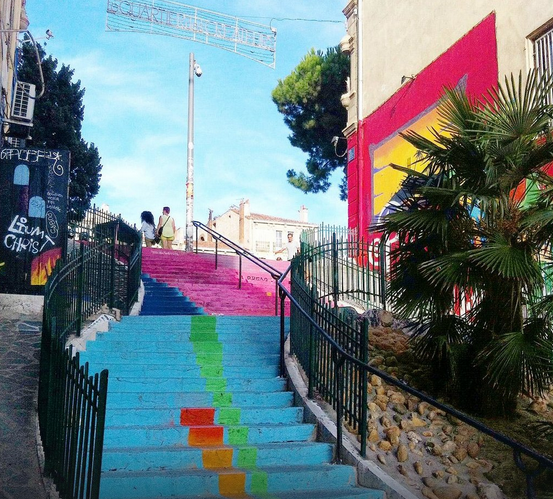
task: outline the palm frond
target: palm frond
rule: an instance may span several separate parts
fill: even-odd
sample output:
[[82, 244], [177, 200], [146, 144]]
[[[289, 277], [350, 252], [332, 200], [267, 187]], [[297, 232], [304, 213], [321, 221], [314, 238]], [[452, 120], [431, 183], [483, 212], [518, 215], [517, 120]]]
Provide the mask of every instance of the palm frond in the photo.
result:
[[494, 243], [470, 251], [468, 257], [468, 261], [483, 268], [490, 273], [506, 279], [517, 280], [532, 285], [538, 285], [543, 282], [541, 270], [526, 248], [513, 246], [508, 244]]
[[520, 392], [535, 396], [543, 395], [553, 380], [553, 361], [551, 357], [553, 346], [548, 328], [544, 328], [544, 323], [542, 321], [528, 323], [523, 331], [515, 331], [504, 334], [480, 353], [476, 362], [485, 366], [487, 373], [487, 381], [507, 398], [516, 397]]

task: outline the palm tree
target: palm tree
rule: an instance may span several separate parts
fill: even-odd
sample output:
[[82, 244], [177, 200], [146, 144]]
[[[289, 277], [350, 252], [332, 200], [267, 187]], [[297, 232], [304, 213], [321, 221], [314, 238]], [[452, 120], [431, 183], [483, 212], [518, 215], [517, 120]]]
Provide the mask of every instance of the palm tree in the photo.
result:
[[[546, 277], [551, 274], [551, 245], [553, 241], [553, 179], [543, 169], [553, 158], [553, 106], [546, 101], [553, 84], [551, 79], [539, 79], [534, 71], [526, 79], [510, 77], [480, 99], [470, 98], [463, 89], [447, 89], [439, 108], [439, 129], [432, 129], [431, 140], [411, 131], [402, 134], [403, 138], [416, 147], [422, 171], [393, 165], [407, 174], [400, 193], [403, 203], [371, 228], [389, 238], [396, 234], [400, 243], [393, 252], [389, 294], [396, 313], [405, 318], [416, 318], [418, 325], [413, 336], [415, 352], [432, 365], [439, 389], [444, 390], [466, 409], [488, 414], [513, 412], [519, 393], [538, 397], [553, 381], [553, 296], [544, 292]], [[461, 305], [468, 305], [464, 311], [459, 310]]]

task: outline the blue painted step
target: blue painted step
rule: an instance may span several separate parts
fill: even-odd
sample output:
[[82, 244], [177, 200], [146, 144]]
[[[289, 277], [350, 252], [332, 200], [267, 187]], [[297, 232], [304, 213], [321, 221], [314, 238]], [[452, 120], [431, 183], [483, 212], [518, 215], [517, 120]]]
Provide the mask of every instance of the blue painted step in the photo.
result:
[[[116, 408], [110, 407], [106, 414], [106, 426], [116, 426], [157, 425], [161, 423], [172, 425], [178, 425], [180, 420], [181, 412], [180, 408]], [[240, 410], [240, 418], [235, 425], [263, 424], [282, 425], [302, 423], [303, 419], [303, 411], [301, 407], [285, 407], [253, 408], [244, 408]], [[220, 424], [220, 409], [215, 409], [215, 425]]]
[[[195, 447], [162, 446], [158, 448], [137, 446], [125, 448], [108, 448], [103, 455], [103, 464], [106, 469], [112, 470], [121, 469], [127, 471], [133, 471], [163, 469], [167, 470], [190, 469], [199, 469], [203, 467], [203, 449]], [[302, 464], [311, 466], [325, 464], [332, 460], [333, 454], [332, 444], [317, 442], [288, 442], [285, 446], [280, 443], [273, 443], [259, 444], [255, 446], [247, 445], [239, 447], [232, 455], [232, 466], [239, 468], [243, 466], [241, 462], [241, 453], [256, 452], [256, 463], [258, 467], [278, 466], [289, 459], [292, 452], [295, 459], [301, 460]], [[224, 452], [228, 447], [215, 448], [211, 450]]]
[[[232, 475], [234, 470], [215, 470], [197, 469], [195, 470], [148, 470], [127, 472], [117, 471], [108, 471], [103, 474], [101, 484], [101, 499], [133, 499], [157, 497], [195, 497], [200, 498], [223, 497], [219, 492], [220, 475]], [[336, 493], [345, 493], [344, 489], [354, 489], [356, 482], [355, 471], [351, 466], [326, 464], [314, 466], [281, 466], [265, 467], [262, 472], [255, 470], [245, 470], [245, 491], [249, 497], [255, 498], [255, 489], [257, 482], [264, 480], [273, 497], [280, 497], [282, 492], [293, 494], [288, 497], [305, 498], [310, 493], [315, 497], [320, 497], [319, 491], [336, 492], [326, 497], [338, 497]], [[384, 492], [367, 489], [362, 489], [363, 493], [354, 496], [370, 499], [384, 499]]]
[[[182, 448], [188, 440], [189, 432], [189, 427], [172, 425], [158, 426], [136, 426], [130, 425], [126, 426], [110, 426], [106, 428], [104, 440], [104, 449], [127, 446], [146, 447], [170, 447], [175, 446]], [[246, 427], [239, 425], [224, 428], [223, 443], [230, 446], [233, 432], [247, 432], [247, 438], [243, 445], [307, 441], [315, 440], [315, 424], [299, 423], [288, 423], [284, 432], [281, 425], [267, 424], [250, 425]]]
[[142, 279], [145, 291], [142, 306], [140, 312], [140, 316], [186, 315], [204, 315], [203, 308], [197, 306], [186, 297], [176, 288], [169, 287], [166, 283], [160, 283], [146, 274], [142, 274]]
[[[332, 465], [333, 446], [315, 441], [316, 425], [303, 423], [303, 408], [293, 406], [293, 395], [286, 391], [286, 380], [278, 377], [280, 317], [154, 316], [124, 317], [121, 322], [111, 323], [109, 332], [97, 334], [95, 342], [89, 342], [80, 359], [88, 363], [92, 371], [108, 368], [110, 372], [100, 499], [151, 499], [155, 497], [170, 497], [174, 499], [246, 497], [253, 499], [331, 499], [384, 499], [383, 492], [357, 487], [355, 467]], [[209, 414], [209, 421], [195, 421], [193, 414]]]

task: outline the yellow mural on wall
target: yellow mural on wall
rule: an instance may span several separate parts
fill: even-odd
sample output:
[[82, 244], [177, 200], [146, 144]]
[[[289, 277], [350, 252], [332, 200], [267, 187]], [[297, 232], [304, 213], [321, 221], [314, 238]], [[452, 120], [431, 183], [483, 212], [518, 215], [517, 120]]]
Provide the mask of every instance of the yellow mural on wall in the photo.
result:
[[[396, 133], [373, 150], [372, 156], [373, 174], [373, 220], [382, 214], [400, 188], [406, 174], [391, 167], [392, 164], [409, 167], [421, 172], [424, 167], [422, 162], [416, 163], [417, 149]], [[438, 129], [438, 114], [435, 107], [421, 116], [405, 129], [414, 131], [427, 138], [433, 137], [430, 131], [432, 127]]]

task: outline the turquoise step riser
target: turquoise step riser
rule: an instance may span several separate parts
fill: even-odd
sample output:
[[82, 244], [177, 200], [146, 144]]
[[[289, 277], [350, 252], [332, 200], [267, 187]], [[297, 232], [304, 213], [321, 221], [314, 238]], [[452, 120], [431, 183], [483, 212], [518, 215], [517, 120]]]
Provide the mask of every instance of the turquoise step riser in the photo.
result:
[[280, 378], [258, 379], [250, 379], [231, 378], [227, 379], [217, 378], [205, 379], [207, 378], [169, 378], [165, 377], [161, 378], [128, 377], [110, 375], [109, 380], [109, 394], [117, 392], [157, 392], [172, 391], [176, 392], [193, 391], [203, 391], [209, 388], [211, 390], [217, 387], [223, 387], [228, 391], [244, 391], [248, 390], [256, 392], [276, 392], [283, 391], [286, 386], [286, 381]]
[[[151, 341], [133, 341], [129, 339], [125, 341], [117, 341], [111, 340], [91, 342], [86, 345], [86, 352], [111, 352], [115, 351], [119, 352], [132, 349], [134, 353], [142, 352], [155, 353], [153, 352], [194, 353], [194, 345], [189, 341], [175, 341], [171, 342], [163, 341], [159, 341], [159, 336]], [[269, 353], [278, 354], [279, 350], [279, 344], [274, 342], [268, 343], [258, 343], [253, 342], [228, 343], [202, 342], [203, 349], [212, 349], [215, 353], [218, 349], [224, 355], [231, 354], [264, 354]]]
[[225, 403], [231, 402], [233, 407], [255, 407], [259, 408], [268, 407], [291, 407], [293, 400], [293, 392], [259, 392], [255, 393], [245, 392], [175, 392], [171, 393], [165, 392], [117, 392], [110, 388], [110, 392], [107, 401], [107, 408], [158, 408], [185, 407], [189, 408], [200, 407], [210, 407], [217, 404], [217, 400], [221, 400]]
[[[126, 408], [113, 408], [106, 411], [106, 426], [129, 426], [152, 425], [180, 425], [180, 418], [181, 412], [180, 408], [162, 408], [148, 409]], [[301, 423], [303, 420], [303, 413], [301, 408], [295, 407], [285, 407], [283, 408], [243, 408], [240, 410], [239, 421], [235, 421], [237, 425], [260, 424], [272, 424], [276, 425], [280, 424]], [[219, 418], [219, 410], [216, 408], [214, 422], [216, 425], [221, 424]]]
[[[140, 309], [140, 313], [147, 311], [157, 311], [161, 312], [174, 311], [176, 316], [178, 312], [187, 310], [192, 311], [199, 310], [197, 309], [201, 308], [193, 303], [180, 300], [169, 303], [165, 302], [154, 302], [154, 303], [145, 301]], [[170, 313], [165, 315], [171, 315]]]
[[[219, 474], [213, 471], [205, 470], [199, 470], [187, 472], [170, 470], [172, 471], [140, 472], [107, 472], [102, 474], [100, 495], [102, 499], [124, 499], [158, 497], [197, 497], [203, 498], [213, 495], [219, 498]], [[267, 473], [267, 492], [277, 494], [281, 491], [297, 491], [301, 493], [306, 490], [338, 490], [355, 484], [355, 473], [352, 467], [335, 465], [308, 467], [300, 466], [280, 469], [260, 470]], [[252, 476], [259, 472], [245, 470], [246, 476], [245, 493], [252, 493]]]
[[[200, 309], [195, 303], [180, 300], [167, 303], [167, 301], [161, 302], [152, 302], [144, 301], [140, 309], [140, 313], [147, 311], [157, 311], [161, 312], [170, 311], [175, 311], [175, 315], [179, 315], [176, 313], [184, 310], [188, 310], [192, 311]], [[171, 315], [170, 313], [165, 315]]]
[[182, 292], [174, 288], [150, 288], [146, 287], [144, 291], [144, 300], [149, 301], [147, 302], [154, 301], [174, 300], [185, 301], [191, 303], [190, 299], [182, 294]]
[[[158, 324], [153, 324], [140, 327], [124, 329], [117, 328], [98, 334], [97, 339], [101, 341], [105, 339], [109, 339], [125, 341], [134, 341], [138, 340], [147, 341], [164, 341], [168, 342], [177, 341], [182, 341], [190, 337], [190, 332], [189, 328], [176, 326], [165, 326]], [[209, 341], [213, 334], [217, 334], [217, 340], [221, 342], [272, 342], [279, 345], [280, 337], [279, 331], [264, 329], [241, 330], [237, 328], [233, 330], [218, 330], [214, 332], [208, 331], [199, 331], [195, 332], [195, 341]]]
[[179, 310], [172, 309], [167, 311], [151, 310], [140, 311], [141, 316], [158, 316], [156, 317], [167, 315], [184, 315], [193, 316], [206, 315], [203, 309], [193, 310]]
[[[116, 448], [128, 446], [137, 447], [183, 446], [188, 440], [189, 428], [184, 426], [157, 427], [147, 426], [109, 427], [105, 428], [104, 443], [104, 448]], [[315, 436], [315, 425], [302, 423], [285, 425], [252, 425], [247, 427], [247, 441], [243, 444], [250, 445], [273, 443], [311, 441]], [[238, 430], [243, 434], [240, 426], [224, 427], [223, 443], [229, 445], [231, 439], [229, 435]]]
[[[107, 331], [100, 332], [99, 338], [108, 337], [112, 337], [116, 340], [119, 335], [121, 340], [134, 336], [138, 338], [147, 339], [151, 339], [149, 335], [160, 335], [162, 338], [151, 338], [154, 340], [166, 341], [173, 340], [181, 340], [191, 337], [190, 325], [158, 323], [159, 319], [149, 324], [146, 320], [154, 317], [140, 317], [145, 319], [145, 323], [139, 326], [112, 327]], [[226, 339], [231, 342], [254, 341], [258, 340], [263, 341], [268, 341], [272, 340], [278, 343], [280, 336], [280, 331], [275, 328], [266, 327], [258, 328], [250, 328], [228, 327], [218, 328], [214, 331], [210, 330], [200, 330], [196, 329], [193, 336], [194, 340], [205, 338], [208, 339], [216, 334], [218, 342]], [[176, 316], [167, 316], [168, 320]], [[191, 318], [186, 316], [179, 316], [185, 318]]]
[[[202, 452], [203, 448], [185, 447], [183, 448], [164, 448], [160, 449], [142, 448], [109, 449], [103, 453], [102, 466], [104, 470], [123, 470], [127, 471], [156, 470], [200, 469], [204, 468]], [[262, 445], [256, 447], [248, 446], [232, 446], [232, 466], [237, 468], [245, 466], [241, 453], [255, 453], [255, 466], [260, 467], [292, 466], [296, 461], [309, 466], [321, 465], [330, 462], [333, 457], [332, 445], [318, 442], [294, 443]], [[229, 446], [221, 449], [229, 450]]]
[[[138, 342], [148, 344], [158, 342], [173, 344], [181, 342], [190, 342], [190, 333], [187, 331], [178, 331], [180, 332], [153, 329], [149, 331], [146, 327], [144, 330], [122, 332], [110, 331], [106, 333], [97, 333], [96, 339], [91, 345], [113, 342], [125, 342], [127, 347], [131, 344], [134, 348]], [[257, 336], [247, 334], [235, 335], [231, 333], [218, 333], [216, 342], [226, 344], [237, 344], [241, 347], [251, 343], [267, 348], [274, 348], [278, 349], [280, 346], [280, 340], [279, 335], [273, 333], [269, 334], [261, 334]], [[210, 333], [200, 334], [195, 335], [195, 341], [202, 342], [209, 341], [213, 341], [213, 335]]]
[[167, 300], [174, 301], [174, 300], [191, 302], [189, 297], [182, 295], [182, 292], [175, 288], [161, 288], [149, 286], [144, 286], [144, 299], [147, 299], [149, 301], [160, 301]]
[[[179, 364], [185, 366], [194, 366], [198, 357], [196, 354], [188, 352], [175, 352], [171, 351], [157, 352], [130, 352], [128, 351], [120, 353], [111, 351], [101, 351], [95, 352], [83, 351], [81, 355], [82, 362], [98, 363], [103, 361], [105, 363], [122, 363], [129, 362], [157, 364]], [[270, 366], [278, 363], [279, 355], [264, 354], [254, 358], [250, 355], [243, 355], [239, 353], [230, 353], [225, 355], [224, 366], [235, 366], [239, 365], [250, 366], [261, 365]], [[215, 365], [221, 363], [221, 354], [211, 354], [201, 354], [201, 361], [202, 365]]]
[[[257, 327], [263, 325], [270, 325], [278, 328], [280, 322], [280, 318], [276, 316], [264, 316], [259, 318], [255, 316], [218, 316], [215, 324], [217, 328], [224, 326], [237, 324], [249, 327]], [[154, 318], [150, 318], [144, 320], [138, 316], [124, 316], [121, 321], [114, 324], [116, 327], [120, 327], [126, 324], [141, 323], [155, 320]], [[175, 322], [183, 324], [189, 324], [193, 321], [189, 318], [175, 317], [173, 319], [169, 318], [163, 318], [168, 323]], [[197, 325], [212, 325], [212, 321], [199, 321]], [[285, 319], [288, 323], [289, 318]]]
[[[203, 373], [197, 365], [192, 366], [185, 364], [175, 364], [169, 365], [161, 363], [156, 365], [147, 363], [138, 364], [133, 361], [123, 361], [116, 363], [115, 362], [107, 364], [101, 360], [89, 362], [89, 372], [98, 372], [109, 367], [109, 376], [123, 376], [140, 378], [145, 377], [157, 378], [181, 376], [185, 378], [196, 378], [202, 376]], [[219, 376], [227, 378], [240, 377], [249, 378], [253, 376], [266, 379], [277, 377], [279, 374], [278, 366], [274, 365], [260, 366], [239, 366], [229, 366], [210, 368], [209, 373], [205, 376]], [[86, 360], [82, 360], [82, 365]]]

